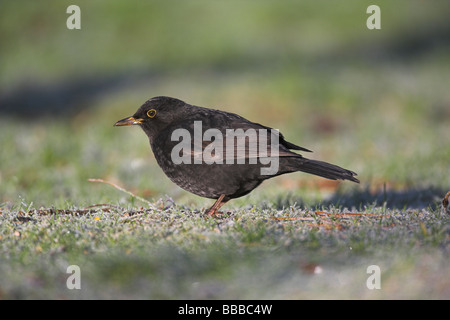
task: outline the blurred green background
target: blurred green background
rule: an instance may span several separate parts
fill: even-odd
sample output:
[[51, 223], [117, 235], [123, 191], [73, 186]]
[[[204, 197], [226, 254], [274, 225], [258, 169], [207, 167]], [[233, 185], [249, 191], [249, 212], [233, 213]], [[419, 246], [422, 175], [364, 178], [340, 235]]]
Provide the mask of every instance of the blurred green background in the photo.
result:
[[[393, 188], [432, 186], [447, 188], [450, 184], [448, 166], [450, 155], [450, 29], [448, 1], [376, 1], [381, 9], [381, 30], [368, 30], [366, 8], [374, 1], [236, 1], [218, 2], [196, 1], [76, 1], [81, 10], [81, 30], [68, 30], [66, 8], [73, 2], [45, 0], [24, 5], [13, 1], [2, 1], [0, 13], [0, 140], [0, 202], [16, 202], [19, 196], [29, 202], [45, 206], [75, 203], [79, 205], [110, 201], [122, 195], [106, 186], [87, 182], [88, 177], [108, 179], [151, 199], [168, 194], [181, 201], [203, 201], [174, 187], [156, 165], [144, 134], [136, 128], [112, 128], [115, 121], [131, 114], [148, 98], [159, 95], [173, 96], [194, 104], [236, 112], [252, 120], [280, 129], [289, 140], [315, 151], [312, 157], [329, 161], [358, 172], [364, 188], [379, 189], [384, 183]], [[273, 193], [298, 192], [312, 176], [297, 174], [275, 179], [267, 184], [265, 198]], [[252, 194], [244, 202], [252, 201]]]
[[[450, 187], [450, 35], [450, 1], [397, 0], [393, 1], [117, 1], [39, 1], [0, 1], [0, 234], [2, 258], [0, 262], [0, 298], [38, 297], [69, 298], [78, 296], [65, 288], [65, 267], [73, 262], [82, 265], [87, 289], [77, 297], [221, 298], [408, 297], [448, 297], [448, 217], [440, 214], [437, 205]], [[106, 184], [88, 182], [88, 178], [101, 178], [115, 183], [153, 202], [170, 195], [182, 208], [199, 209], [210, 206], [213, 201], [192, 195], [172, 184], [156, 164], [144, 133], [137, 127], [113, 128], [114, 122], [132, 114], [145, 100], [158, 95], [174, 96], [192, 104], [236, 112], [249, 119], [279, 129], [289, 141], [314, 151], [312, 158], [328, 161], [358, 172], [362, 184], [336, 184], [301, 172], [271, 179], [249, 195], [229, 203], [224, 209], [236, 209], [234, 216], [217, 224], [190, 210], [140, 211], [132, 217], [123, 212], [96, 212], [77, 217], [67, 214], [32, 215], [31, 208], [77, 209], [96, 204], [107, 203], [133, 209], [144, 205]], [[363, 210], [373, 214], [389, 214], [388, 218], [344, 220], [319, 228], [313, 210], [324, 204], [329, 211]], [[384, 290], [374, 293], [364, 287], [367, 264], [382, 264]], [[68, 30], [66, 8], [73, 3], [81, 7], [81, 30]], [[381, 7], [381, 30], [368, 30], [366, 8], [374, 3]], [[292, 213], [309, 220], [269, 220], [281, 212]], [[324, 268], [323, 279], [311, 274], [317, 264]]]

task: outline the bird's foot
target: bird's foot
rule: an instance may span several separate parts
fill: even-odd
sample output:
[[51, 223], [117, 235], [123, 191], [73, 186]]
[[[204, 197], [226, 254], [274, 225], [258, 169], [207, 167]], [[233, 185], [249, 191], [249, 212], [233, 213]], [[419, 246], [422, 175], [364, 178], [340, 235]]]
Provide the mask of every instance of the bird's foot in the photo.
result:
[[227, 212], [220, 211], [216, 210], [217, 211], [212, 210], [208, 210], [206, 213], [207, 216], [210, 217], [221, 217], [227, 214]]
[[207, 214], [208, 217], [215, 217], [219, 215], [223, 215], [223, 212], [218, 211], [220, 207], [224, 205], [228, 200], [223, 200], [225, 196], [226, 195], [221, 195], [218, 199], [210, 209], [208, 209]]
[[211, 209], [207, 210], [206, 215], [209, 217], [213, 217], [215, 216], [220, 212], [216, 210], [213, 208], [209, 208]]

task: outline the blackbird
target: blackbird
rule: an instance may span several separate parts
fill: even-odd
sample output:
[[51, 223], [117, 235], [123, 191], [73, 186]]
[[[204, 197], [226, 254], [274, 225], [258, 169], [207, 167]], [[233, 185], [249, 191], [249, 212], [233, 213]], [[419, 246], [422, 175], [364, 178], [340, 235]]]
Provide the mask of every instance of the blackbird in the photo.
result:
[[216, 199], [215, 203], [208, 211], [208, 215], [212, 216], [216, 214], [219, 208], [231, 199], [246, 195], [258, 186], [265, 180], [282, 174], [300, 171], [316, 175], [333, 180], [348, 180], [359, 183], [354, 172], [326, 162], [308, 159], [290, 150], [312, 152], [309, 150], [286, 141], [283, 135], [278, 131], [260, 124], [252, 122], [236, 114], [192, 105], [175, 98], [159, 96], [148, 100], [131, 116], [118, 121], [115, 126], [139, 125], [149, 138], [150, 144], [157, 162], [164, 172], [175, 184], [188, 191], [202, 197]]

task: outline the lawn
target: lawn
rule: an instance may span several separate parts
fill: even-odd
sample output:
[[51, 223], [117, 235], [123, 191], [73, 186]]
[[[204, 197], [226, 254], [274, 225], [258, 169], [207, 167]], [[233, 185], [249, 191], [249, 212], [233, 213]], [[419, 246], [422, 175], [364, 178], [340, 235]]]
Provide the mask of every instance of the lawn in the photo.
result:
[[[442, 1], [431, 4], [421, 1], [380, 1], [382, 30], [367, 30], [366, 25], [368, 1], [349, 1], [333, 5], [326, 1], [192, 2], [179, 3], [126, 1], [93, 2], [77, 1], [82, 13], [81, 30], [66, 29], [67, 7], [71, 2], [46, 0], [22, 6], [12, 1], [2, 3], [0, 22], [0, 51], [0, 299], [450, 299], [450, 217], [441, 207], [443, 197], [450, 189], [450, 44], [449, 3]], [[143, 132], [137, 127], [113, 128], [114, 122], [132, 114], [146, 99], [160, 95], [177, 97], [190, 103], [237, 113], [253, 121], [279, 129], [289, 141], [314, 151], [306, 156], [331, 162], [357, 172], [361, 183], [335, 182], [298, 172], [266, 181], [250, 195], [228, 202], [219, 218], [208, 218], [202, 212], [214, 202], [187, 193], [170, 182], [158, 166]], [[79, 266], [81, 289], [69, 289], [71, 272], [68, 266]], [[371, 268], [378, 265], [380, 289], [370, 289]], [[127, 193], [109, 184], [89, 180], [98, 178], [124, 188]]]

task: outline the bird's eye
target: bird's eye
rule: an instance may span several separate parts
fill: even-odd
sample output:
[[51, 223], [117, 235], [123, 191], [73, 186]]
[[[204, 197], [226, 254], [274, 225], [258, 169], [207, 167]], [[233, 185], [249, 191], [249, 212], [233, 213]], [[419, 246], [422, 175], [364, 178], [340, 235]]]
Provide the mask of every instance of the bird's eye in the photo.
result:
[[156, 111], [155, 109], [151, 109], [147, 111], [147, 116], [150, 118], [154, 118], [156, 115]]

